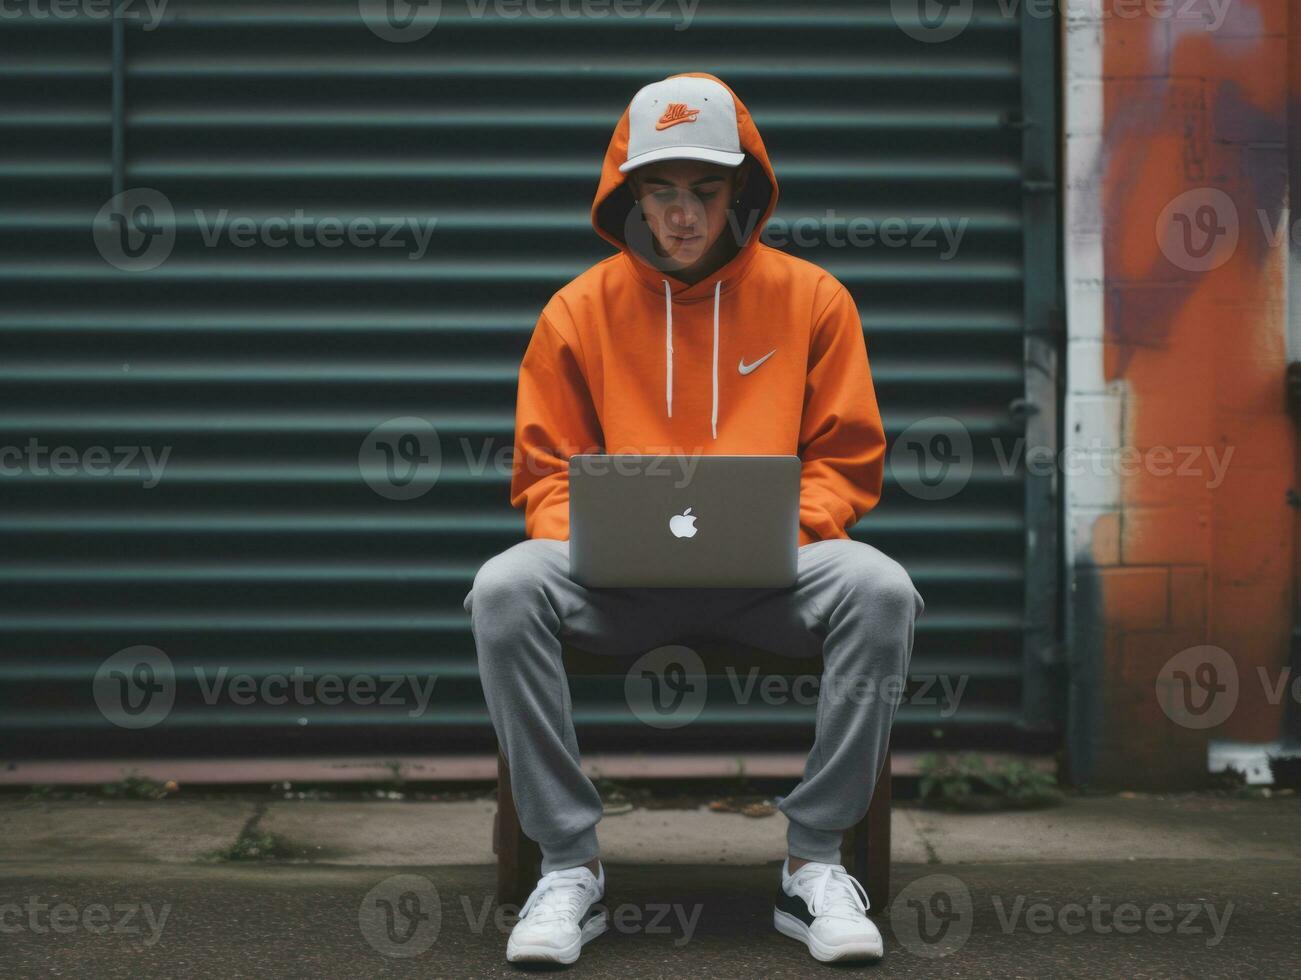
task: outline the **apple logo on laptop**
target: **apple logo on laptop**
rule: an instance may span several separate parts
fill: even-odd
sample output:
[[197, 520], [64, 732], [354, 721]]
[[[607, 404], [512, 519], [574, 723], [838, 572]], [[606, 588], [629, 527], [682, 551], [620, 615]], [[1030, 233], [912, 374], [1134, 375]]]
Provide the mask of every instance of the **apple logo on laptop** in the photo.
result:
[[695, 525], [696, 517], [691, 515], [692, 508], [688, 507], [681, 515], [675, 515], [670, 519], [669, 526], [673, 535], [678, 538], [689, 538], [694, 537], [698, 530]]

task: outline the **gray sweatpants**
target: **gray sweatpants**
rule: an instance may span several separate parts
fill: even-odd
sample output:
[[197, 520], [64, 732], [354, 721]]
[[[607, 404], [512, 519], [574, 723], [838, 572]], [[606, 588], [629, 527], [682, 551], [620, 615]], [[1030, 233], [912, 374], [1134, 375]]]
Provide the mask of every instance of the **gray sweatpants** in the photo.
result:
[[813, 743], [801, 781], [778, 807], [789, 820], [787, 843], [791, 855], [836, 864], [844, 830], [857, 824], [866, 813], [910, 664], [915, 622], [925, 604], [902, 566], [872, 546], [846, 539], [819, 541], [799, 548], [797, 582], [787, 589], [587, 589], [570, 580], [567, 541], [530, 538], [485, 561], [465, 599], [477, 647], [478, 665], [490, 717], [510, 768], [512, 789], [523, 832], [542, 847], [543, 873], [582, 864], [599, 853], [595, 828], [603, 812], [599, 793], [580, 765], [569, 687], [561, 658], [562, 639], [586, 651], [633, 657], [685, 637], [724, 637], [780, 654], [823, 657]]

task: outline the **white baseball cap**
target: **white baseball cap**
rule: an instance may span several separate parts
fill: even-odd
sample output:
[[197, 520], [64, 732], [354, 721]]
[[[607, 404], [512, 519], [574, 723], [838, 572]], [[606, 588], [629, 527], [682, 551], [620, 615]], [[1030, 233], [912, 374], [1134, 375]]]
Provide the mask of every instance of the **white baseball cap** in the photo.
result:
[[732, 167], [739, 166], [746, 157], [740, 145], [735, 101], [727, 87], [709, 78], [677, 76], [647, 85], [635, 94], [629, 108], [628, 160], [617, 168], [624, 173], [641, 166], [667, 159], [693, 159]]

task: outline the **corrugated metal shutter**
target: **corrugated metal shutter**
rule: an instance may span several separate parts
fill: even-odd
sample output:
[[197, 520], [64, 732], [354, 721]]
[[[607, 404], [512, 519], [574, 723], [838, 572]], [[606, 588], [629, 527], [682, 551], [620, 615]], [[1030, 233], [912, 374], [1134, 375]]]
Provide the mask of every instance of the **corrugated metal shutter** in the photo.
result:
[[[1023, 116], [1031, 89], [1053, 89], [1052, 25], [1023, 28], [990, 0], [960, 37], [941, 45], [909, 39], [884, 3], [700, 5], [685, 31], [682, 7], [647, 2], [642, 16], [577, 19], [544, 2], [549, 18], [443, 3], [435, 29], [409, 44], [386, 41], [363, 23], [356, 3], [229, 4], [171, 0], [160, 24], [134, 5], [122, 31], [122, 125], [114, 127], [114, 26], [99, 17], [28, 16], [9, 21], [0, 42], [3, 161], [0, 445], [20, 450], [5, 469], [0, 612], [2, 727], [9, 755], [486, 750], [492, 743], [461, 600], [479, 563], [522, 536], [496, 455], [511, 446], [516, 368], [539, 310], [554, 290], [608, 251], [588, 227], [587, 210], [612, 123], [637, 86], [676, 70], [713, 70], [752, 106], [784, 187], [779, 218], [908, 219], [910, 237], [929, 219], [970, 222], [955, 258], [938, 249], [816, 247], [799, 251], [845, 281], [859, 301], [890, 438], [939, 415], [960, 418], [976, 442], [974, 474], [962, 492], [932, 504], [909, 495], [892, 476], [883, 506], [854, 532], [906, 563], [928, 602], [914, 657], [915, 672], [969, 674], [965, 700], [951, 718], [940, 704], [904, 704], [897, 744], [990, 744], [1056, 728], [1044, 714], [1047, 621], [1028, 651], [1027, 578], [1053, 570], [1046, 541], [1027, 549], [1027, 516], [1054, 527], [1047, 487], [998, 467], [990, 439], [1015, 440], [1024, 429], [1010, 403], [1026, 396], [1027, 335], [1049, 337], [1052, 287], [1028, 308], [1027, 259], [1054, 255], [1051, 100], [1038, 120]], [[431, 711], [413, 718], [409, 700], [396, 706], [205, 703], [196, 667], [209, 685], [237, 674], [437, 675]], [[408, 248], [204, 244], [213, 221], [294, 217], [436, 222], [426, 255], [411, 259]], [[123, 272], [97, 251], [91, 224], [114, 190], [115, 131], [124, 187], [157, 189], [176, 214], [175, 246], [157, 269]], [[175, 705], [164, 722], [132, 731], [108, 723], [92, 698], [95, 673], [112, 653], [139, 644], [163, 650], [176, 673]], [[375, 427], [407, 416], [434, 426], [442, 473], [429, 493], [404, 501], [370, 489], [358, 458]], [[752, 745], [762, 729], [766, 748], [807, 744], [813, 707], [711, 704], [697, 724], [655, 736], [661, 747]], [[576, 714], [586, 749], [647, 744], [615, 680], [576, 682]], [[124, 446], [169, 454], [162, 480], [90, 469], [128, 465]], [[1023, 48], [1035, 50], [1036, 77], [1023, 74]]]

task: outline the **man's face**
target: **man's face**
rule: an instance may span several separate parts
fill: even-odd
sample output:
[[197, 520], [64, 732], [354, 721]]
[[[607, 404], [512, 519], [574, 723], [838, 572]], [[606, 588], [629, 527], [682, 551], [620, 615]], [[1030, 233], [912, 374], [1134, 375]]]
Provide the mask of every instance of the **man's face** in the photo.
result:
[[668, 160], [640, 167], [631, 174], [631, 191], [640, 202], [643, 213], [659, 247], [678, 268], [686, 268], [696, 263], [710, 251], [727, 228], [728, 210], [738, 190], [737, 169], [695, 160]]

